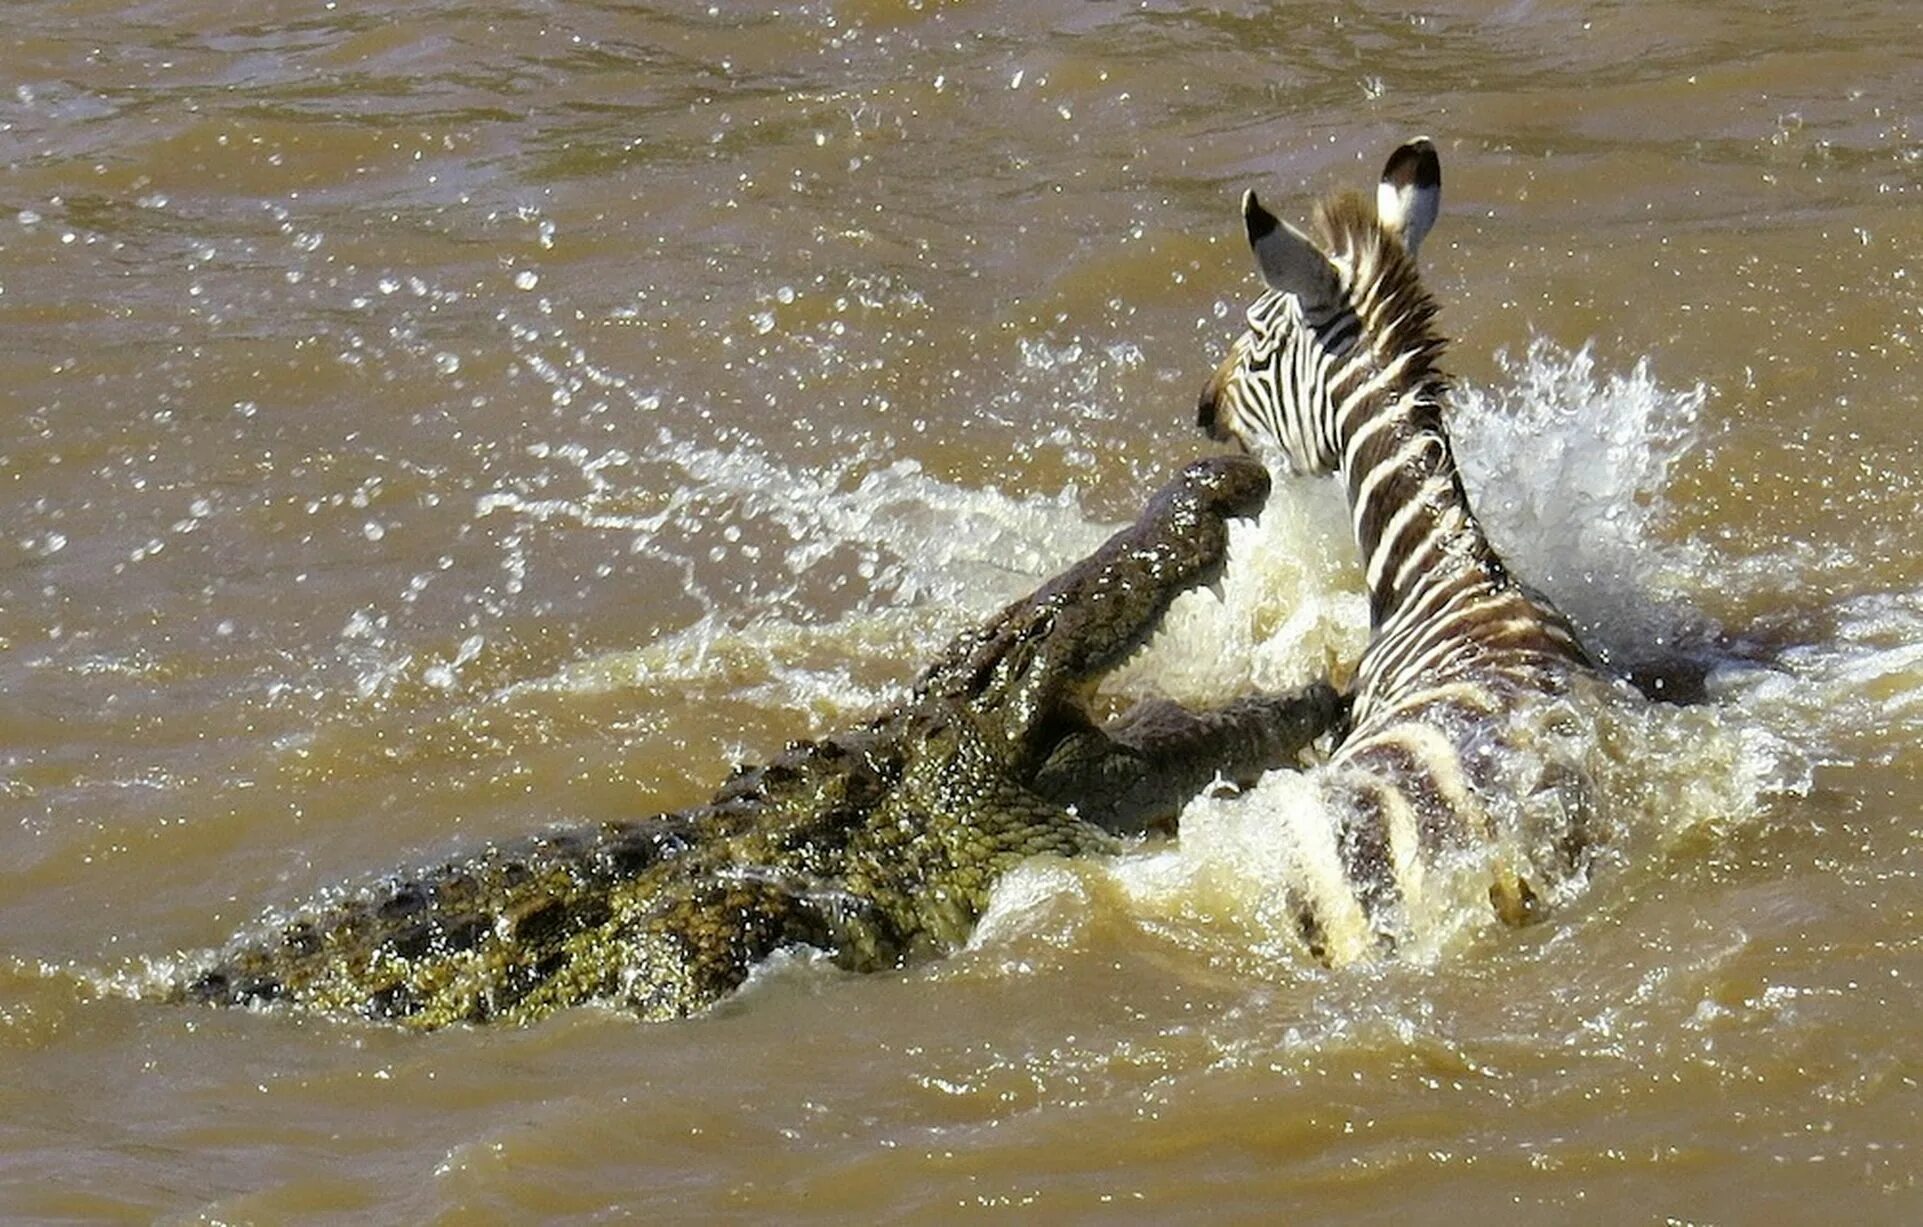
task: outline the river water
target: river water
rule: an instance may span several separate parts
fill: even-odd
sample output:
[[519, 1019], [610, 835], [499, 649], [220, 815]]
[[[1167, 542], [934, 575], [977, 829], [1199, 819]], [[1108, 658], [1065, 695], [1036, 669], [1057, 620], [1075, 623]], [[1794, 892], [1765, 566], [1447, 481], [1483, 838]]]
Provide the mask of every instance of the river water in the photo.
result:
[[[1367, 5], [830, 0], [779, 6], [521, 0], [23, 0], [0, 46], [0, 1208], [6, 1222], [941, 1221], [1004, 1216], [1101, 1221], [1911, 1222], [1923, 1215], [1923, 850], [1922, 513], [1923, 75], [1908, 1]], [[1234, 205], [1245, 186], [1297, 221], [1321, 191], [1368, 185], [1390, 147], [1425, 131], [1445, 159], [1445, 214], [1423, 252], [1459, 380], [1458, 449], [1497, 542], [1622, 665], [1684, 653], [1708, 668], [1707, 703], [1625, 712], [1593, 734], [1623, 805], [1622, 838], [1586, 892], [1526, 932], [1474, 922], [1398, 963], [1329, 973], [1303, 958], [1265, 891], [1294, 778], [1191, 811], [1179, 845], [1015, 873], [970, 949], [937, 966], [859, 979], [788, 964], [706, 1018], [659, 1027], [584, 1008], [532, 1028], [412, 1035], [331, 1020], [167, 1007], [128, 991], [138, 973], [336, 883], [556, 823], [632, 817], [701, 800], [731, 767], [889, 701], [944, 638], [1091, 547], [1194, 454], [1193, 400], [1255, 288]], [[1206, 699], [1340, 669], [1364, 641], [1353, 555], [1328, 484], [1287, 484], [1238, 543], [1226, 591], [1190, 599], [1115, 690]]]

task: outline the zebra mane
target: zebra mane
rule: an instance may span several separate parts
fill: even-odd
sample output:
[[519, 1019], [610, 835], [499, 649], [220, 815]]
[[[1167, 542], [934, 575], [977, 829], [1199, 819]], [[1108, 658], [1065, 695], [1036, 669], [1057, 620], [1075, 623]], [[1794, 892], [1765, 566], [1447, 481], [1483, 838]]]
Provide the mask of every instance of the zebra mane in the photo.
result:
[[[1366, 347], [1377, 370], [1398, 369], [1397, 384], [1416, 393], [1402, 402], [1403, 427], [1393, 436], [1383, 436], [1378, 446], [1389, 452], [1413, 434], [1434, 435], [1441, 443], [1436, 473], [1446, 481], [1460, 510], [1461, 559], [1470, 559], [1500, 575], [1504, 564], [1482, 529], [1465, 492], [1444, 418], [1450, 384], [1440, 365], [1446, 341], [1434, 328], [1438, 306], [1422, 284], [1417, 265], [1396, 233], [1381, 225], [1374, 202], [1352, 192], [1323, 201], [1316, 209], [1315, 220], [1322, 247], [1342, 278], [1360, 330], [1356, 344]], [[1377, 499], [1364, 512], [1353, 508], [1359, 542], [1376, 542], [1399, 504], [1395, 499]], [[1426, 478], [1407, 474], [1391, 480], [1412, 490], [1421, 489]]]
[[1362, 338], [1380, 365], [1400, 361], [1409, 385], [1424, 388], [1423, 403], [1436, 411], [1436, 421], [1448, 382], [1439, 365], [1447, 341], [1434, 329], [1438, 306], [1422, 284], [1416, 262], [1399, 238], [1382, 225], [1374, 202], [1351, 191], [1319, 203], [1314, 213], [1320, 246], [1340, 272], [1361, 328]]

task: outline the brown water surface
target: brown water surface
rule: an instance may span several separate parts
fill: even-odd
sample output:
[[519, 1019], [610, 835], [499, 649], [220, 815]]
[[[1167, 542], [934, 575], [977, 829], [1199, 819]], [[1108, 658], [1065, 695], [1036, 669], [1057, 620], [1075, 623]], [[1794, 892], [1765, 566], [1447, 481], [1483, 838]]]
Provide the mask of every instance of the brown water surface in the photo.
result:
[[[0, 52], [0, 1217], [10, 1222], [941, 1221], [1004, 1214], [1105, 1221], [1910, 1222], [1923, 1216], [1923, 820], [1923, 456], [1923, 72], [1913, 3], [1221, 4], [865, 0], [661, 5], [533, 0], [16, 0]], [[1018, 875], [977, 946], [936, 967], [857, 980], [792, 965], [703, 1020], [655, 1027], [584, 1009], [533, 1028], [411, 1036], [323, 1019], [174, 1008], [117, 994], [115, 978], [343, 880], [549, 824], [632, 817], [701, 800], [731, 766], [886, 701], [946, 635], [1088, 547], [1205, 442], [1191, 405], [1253, 287], [1234, 204], [1247, 185], [1292, 219], [1325, 189], [1366, 185], [1390, 147], [1428, 131], [1445, 157], [1445, 217], [1424, 252], [1463, 387], [1460, 447], [1490, 523], [1523, 570], [1625, 662], [1685, 645], [1715, 663], [1709, 706], [1636, 727], [1640, 826], [1582, 900], [1526, 933], [1473, 932], [1436, 956], [1337, 974], [1307, 964], [1262, 909], [1261, 823], [1209, 817], [1173, 852]], [[1343, 652], [1361, 642], [1322, 491], [1281, 492], [1225, 617], [1318, 609]], [[1261, 659], [1189, 631], [1132, 672], [1132, 687], [1199, 694], [1308, 676], [1323, 662], [1293, 640]]]

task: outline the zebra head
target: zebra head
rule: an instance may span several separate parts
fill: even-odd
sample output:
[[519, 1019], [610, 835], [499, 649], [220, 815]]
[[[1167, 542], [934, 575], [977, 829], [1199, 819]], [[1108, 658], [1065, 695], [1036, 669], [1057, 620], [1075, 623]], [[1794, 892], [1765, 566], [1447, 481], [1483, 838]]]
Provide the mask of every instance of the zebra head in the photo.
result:
[[1441, 167], [1432, 141], [1418, 137], [1399, 147], [1386, 163], [1373, 208], [1354, 194], [1323, 205], [1317, 213], [1320, 244], [1268, 212], [1250, 190], [1242, 201], [1248, 239], [1267, 289], [1246, 311], [1248, 326], [1205, 386], [1199, 401], [1199, 423], [1214, 439], [1236, 439], [1246, 449], [1299, 475], [1333, 473], [1340, 460], [1339, 413], [1343, 396], [1368, 369], [1394, 360], [1392, 334], [1406, 324], [1426, 324], [1433, 311], [1417, 280], [1413, 257], [1439, 212]]

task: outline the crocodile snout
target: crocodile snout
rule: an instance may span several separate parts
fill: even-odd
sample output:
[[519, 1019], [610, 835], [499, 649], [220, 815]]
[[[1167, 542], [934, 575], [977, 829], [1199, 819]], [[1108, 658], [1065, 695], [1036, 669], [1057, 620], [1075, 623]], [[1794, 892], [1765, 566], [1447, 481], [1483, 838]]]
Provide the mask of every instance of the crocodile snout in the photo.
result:
[[1221, 455], [1194, 461], [1183, 470], [1178, 488], [1183, 494], [1196, 499], [1203, 510], [1222, 518], [1249, 518], [1258, 514], [1266, 502], [1271, 488], [1271, 480], [1265, 466], [1249, 455]]

